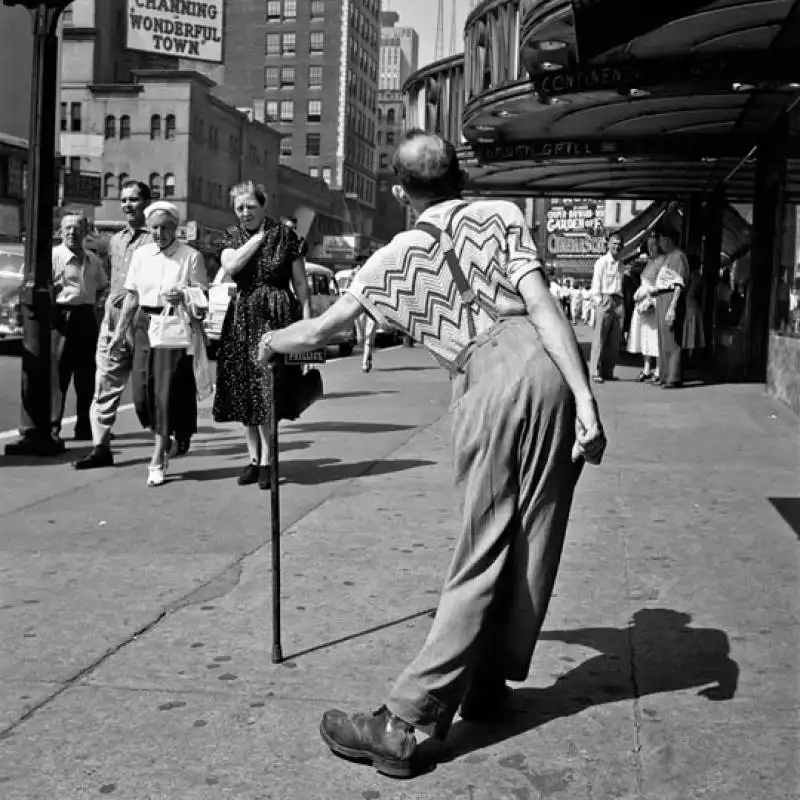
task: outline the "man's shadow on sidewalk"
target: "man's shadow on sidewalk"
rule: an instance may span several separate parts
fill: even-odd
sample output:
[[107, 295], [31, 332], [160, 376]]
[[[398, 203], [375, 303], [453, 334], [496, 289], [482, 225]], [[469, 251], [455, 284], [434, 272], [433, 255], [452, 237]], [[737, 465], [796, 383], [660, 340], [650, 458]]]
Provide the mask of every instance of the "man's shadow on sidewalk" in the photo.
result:
[[[698, 695], [710, 701], [732, 700], [738, 687], [739, 665], [730, 658], [729, 637], [721, 630], [691, 628], [691, 615], [667, 609], [642, 609], [634, 614], [632, 624], [626, 628], [591, 628], [568, 631], [545, 631], [540, 636], [540, 641], [555, 641], [597, 649], [600, 654], [585, 661], [557, 679], [553, 685], [544, 689], [524, 688], [514, 692], [508, 713], [502, 720], [490, 725], [477, 725], [460, 720], [453, 725], [445, 742], [429, 739], [417, 751], [423, 768], [433, 769], [436, 762], [445, 762], [514, 737], [559, 718], [575, 715], [590, 707], [662, 693], [703, 687]], [[568, 656], [561, 656], [564, 663], [574, 661]]]

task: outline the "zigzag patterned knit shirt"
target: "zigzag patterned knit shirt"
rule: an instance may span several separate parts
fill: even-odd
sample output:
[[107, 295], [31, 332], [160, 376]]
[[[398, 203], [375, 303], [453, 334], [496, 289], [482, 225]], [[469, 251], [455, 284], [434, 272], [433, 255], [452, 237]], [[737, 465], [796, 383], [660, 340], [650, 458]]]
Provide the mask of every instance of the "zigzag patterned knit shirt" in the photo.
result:
[[[436, 356], [451, 362], [470, 341], [466, 308], [446, 263], [441, 243], [424, 231], [413, 229], [399, 234], [387, 245], [376, 252], [356, 274], [348, 290], [380, 324], [393, 326], [422, 344]], [[462, 270], [474, 293], [494, 307], [500, 316], [526, 315], [527, 309], [518, 289], [521, 278], [543, 267], [520, 208], [508, 201], [486, 200], [473, 202], [456, 212], [451, 223], [454, 248]], [[454, 210], [463, 201], [455, 200], [439, 204], [423, 212], [420, 218], [441, 228], [446, 226]], [[477, 334], [493, 326], [493, 320], [482, 308], [472, 305]]]

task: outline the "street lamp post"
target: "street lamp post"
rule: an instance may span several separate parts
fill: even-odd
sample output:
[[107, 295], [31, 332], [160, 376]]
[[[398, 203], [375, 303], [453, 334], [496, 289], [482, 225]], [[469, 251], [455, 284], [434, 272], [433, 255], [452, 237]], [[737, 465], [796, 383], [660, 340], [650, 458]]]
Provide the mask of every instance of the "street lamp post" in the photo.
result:
[[21, 294], [24, 326], [24, 346], [21, 390], [23, 439], [6, 447], [6, 454], [47, 456], [57, 454], [64, 446], [51, 432], [53, 398], [51, 376], [53, 368], [51, 350], [53, 308], [52, 291], [52, 240], [53, 210], [56, 200], [56, 168], [55, 153], [58, 59], [58, 21], [64, 9], [73, 0], [1, 0], [5, 6], [22, 5], [30, 11], [33, 24], [34, 48], [31, 83], [31, 101], [29, 135], [28, 184], [25, 214], [26, 226], [24, 287]]

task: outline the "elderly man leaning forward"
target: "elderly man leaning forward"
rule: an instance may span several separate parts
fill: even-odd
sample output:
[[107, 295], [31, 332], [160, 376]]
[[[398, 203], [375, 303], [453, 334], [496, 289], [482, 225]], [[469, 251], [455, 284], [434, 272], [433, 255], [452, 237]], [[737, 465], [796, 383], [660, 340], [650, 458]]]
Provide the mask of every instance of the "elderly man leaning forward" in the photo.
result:
[[66, 397], [70, 384], [74, 384], [77, 416], [74, 434], [75, 441], [91, 440], [90, 411], [95, 375], [94, 355], [98, 337], [97, 306], [104, 296], [108, 282], [101, 260], [84, 248], [84, 241], [89, 232], [89, 222], [83, 214], [68, 214], [63, 218], [60, 231], [63, 242], [52, 249], [54, 309], [51, 336], [51, 440], [46, 451], [35, 438], [32, 423], [27, 412], [24, 386], [20, 431], [22, 435], [21, 441], [5, 448], [8, 455], [40, 455], [55, 454], [64, 450], [61, 429]]
[[123, 184], [120, 201], [122, 213], [126, 220], [126, 226], [111, 237], [108, 249], [111, 269], [109, 294], [106, 303], [96, 353], [97, 372], [91, 411], [91, 436], [94, 446], [91, 452], [74, 464], [75, 469], [82, 470], [113, 465], [113, 456], [110, 447], [111, 430], [115, 422], [120, 399], [129, 381], [132, 369], [133, 349], [132, 336], [129, 335], [122, 346], [112, 349], [110, 344], [119, 323], [122, 305], [126, 294], [124, 286], [133, 255], [143, 245], [152, 243], [153, 239], [145, 223], [144, 210], [150, 204], [151, 192], [146, 184], [132, 180]]
[[420, 341], [451, 374], [453, 390], [453, 433], [457, 482], [466, 490], [462, 529], [427, 641], [377, 712], [349, 715], [337, 710], [326, 711], [321, 723], [321, 737], [337, 755], [368, 762], [385, 774], [402, 778], [412, 774], [417, 730], [444, 738], [460, 705], [462, 717], [478, 722], [503, 713], [509, 692], [505, 680], [525, 680], [555, 580], [573, 495], [583, 462], [600, 463], [606, 443], [587, 373], [573, 330], [550, 294], [535, 247], [520, 209], [509, 201], [489, 200], [466, 203], [460, 198], [465, 181], [453, 146], [437, 136], [415, 129], [405, 134], [394, 156], [395, 198], [420, 214], [415, 229], [399, 234], [360, 269], [344, 296], [324, 314], [263, 335], [261, 356], [300, 352], [325, 345], [337, 331], [351, 326], [364, 311]]

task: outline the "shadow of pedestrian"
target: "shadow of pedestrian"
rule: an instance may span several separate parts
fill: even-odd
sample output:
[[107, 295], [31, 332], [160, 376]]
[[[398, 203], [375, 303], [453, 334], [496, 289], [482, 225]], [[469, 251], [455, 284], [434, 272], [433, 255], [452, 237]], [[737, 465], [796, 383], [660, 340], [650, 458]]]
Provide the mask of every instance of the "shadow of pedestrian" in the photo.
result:
[[800, 498], [769, 498], [769, 501], [784, 520], [792, 529], [796, 535], [800, 538]]
[[388, 367], [381, 367], [379, 366], [375, 368], [375, 372], [411, 372], [435, 370], [440, 370], [440, 367], [433, 365], [426, 365], [422, 366], [410, 366]]
[[352, 462], [342, 463], [335, 459], [320, 459], [304, 461], [288, 461], [280, 465], [280, 477], [290, 483], [305, 485], [315, 485], [353, 479], [361, 477], [390, 474], [436, 464], [436, 462], [418, 459], [405, 459]]
[[301, 423], [291, 424], [287, 431], [308, 433], [319, 432], [368, 433], [376, 433], [395, 432], [414, 429], [414, 425], [400, 425], [388, 423], [344, 422], [335, 422]]
[[[632, 624], [626, 628], [591, 628], [568, 631], [543, 631], [540, 641], [555, 641], [596, 649], [600, 654], [585, 661], [557, 679], [553, 685], [543, 689], [525, 688], [514, 691], [508, 714], [495, 724], [478, 726], [461, 720], [454, 724], [445, 743], [427, 741], [420, 746], [419, 753], [423, 768], [433, 762], [445, 762], [514, 737], [557, 719], [578, 714], [590, 707], [657, 694], [698, 688], [698, 695], [709, 701], [725, 701], [733, 698], [738, 687], [739, 667], [730, 657], [730, 644], [726, 633], [717, 629], [690, 628], [691, 615], [668, 609], [642, 609], [634, 614]], [[572, 663], [575, 659], [562, 655], [561, 662]]]
[[347, 392], [325, 393], [323, 400], [344, 399], [348, 399], [364, 397], [376, 395], [396, 394], [397, 392], [393, 390], [379, 390], [375, 391], [357, 391]]

